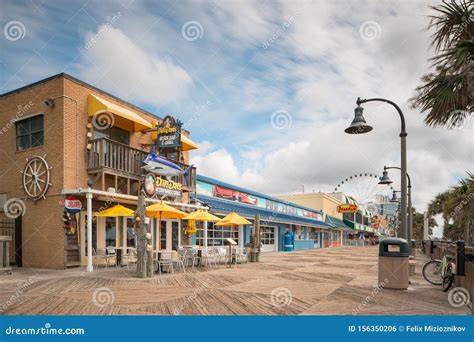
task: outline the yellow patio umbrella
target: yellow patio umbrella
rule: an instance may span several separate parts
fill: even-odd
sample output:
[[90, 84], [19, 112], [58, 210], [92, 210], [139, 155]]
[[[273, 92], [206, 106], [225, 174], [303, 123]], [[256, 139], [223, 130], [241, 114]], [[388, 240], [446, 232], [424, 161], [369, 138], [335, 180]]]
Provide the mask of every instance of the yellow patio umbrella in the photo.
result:
[[183, 218], [187, 214], [171, 206], [161, 202], [151, 205], [146, 207], [146, 216], [154, 218], [158, 218], [161, 219], [165, 218], [174, 219], [178, 219]]
[[104, 217], [133, 217], [134, 215], [134, 211], [119, 204], [101, 211], [95, 214], [95, 216]]
[[187, 215], [186, 213], [179, 210], [173, 207], [162, 202], [160, 202], [146, 207], [146, 216], [159, 219], [158, 226], [158, 241], [160, 244], [160, 239], [159, 239], [161, 227], [161, 219], [180, 219]]
[[225, 216], [222, 220], [215, 224], [217, 226], [227, 226], [240, 225], [244, 225], [251, 224], [251, 222], [234, 212], [232, 212]]
[[183, 217], [182, 219], [189, 220], [205, 221], [216, 222], [220, 220], [220, 218], [214, 215], [213, 215], [207, 211], [200, 209], [198, 210], [193, 212]]

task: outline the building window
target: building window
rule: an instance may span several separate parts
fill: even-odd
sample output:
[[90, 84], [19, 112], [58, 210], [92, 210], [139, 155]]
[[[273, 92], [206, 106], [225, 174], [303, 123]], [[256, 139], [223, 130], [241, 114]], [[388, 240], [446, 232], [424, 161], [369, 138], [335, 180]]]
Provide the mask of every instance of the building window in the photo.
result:
[[121, 143], [128, 145], [129, 145], [130, 141], [130, 133], [126, 130], [116, 127], [112, 127], [102, 130], [95, 130], [94, 133], [94, 138], [97, 139], [101, 138], [105, 138]]
[[261, 243], [264, 245], [274, 245], [275, 243], [275, 227], [263, 226], [261, 226], [260, 229]]
[[[225, 226], [214, 226], [214, 224], [208, 221], [208, 236], [207, 243], [208, 247], [223, 246], [227, 246], [226, 238], [230, 238], [234, 240], [238, 245], [239, 241], [239, 229], [235, 227]], [[202, 246], [204, 245], [203, 240], [203, 226], [201, 222], [196, 222], [196, 241], [197, 245]]]
[[17, 150], [24, 150], [44, 145], [44, 125], [43, 114], [28, 118], [15, 122], [16, 128], [16, 134]]

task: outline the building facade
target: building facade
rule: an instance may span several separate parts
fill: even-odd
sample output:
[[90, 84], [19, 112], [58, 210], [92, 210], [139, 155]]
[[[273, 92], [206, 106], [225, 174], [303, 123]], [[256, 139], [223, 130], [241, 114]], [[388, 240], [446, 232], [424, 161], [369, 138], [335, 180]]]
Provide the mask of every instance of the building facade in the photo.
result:
[[[71, 266], [86, 265], [88, 208], [92, 214], [92, 242], [94, 250], [109, 246], [122, 247], [135, 244], [132, 218], [117, 218], [95, 217], [95, 213], [119, 203], [135, 210], [141, 182], [146, 172], [142, 166], [152, 146], [157, 146], [157, 128], [167, 124], [163, 130], [169, 133], [171, 125], [176, 125], [173, 117], [170, 122], [69, 75], [62, 73], [4, 94], [0, 95], [0, 198], [1, 202], [0, 219], [0, 235], [12, 235], [14, 242], [12, 260], [23, 266], [61, 269]], [[181, 209], [197, 207], [189, 204], [190, 193], [195, 191], [196, 181], [196, 169], [189, 166], [189, 151], [198, 147], [189, 139], [189, 132], [180, 129], [177, 142], [169, 147], [165, 146], [156, 151], [160, 156], [187, 171], [168, 179], [157, 175], [152, 187], [157, 192], [149, 195], [147, 201], [151, 203], [163, 200]], [[155, 219], [149, 223], [155, 246], [158, 240], [169, 247], [188, 242], [181, 232], [181, 221], [163, 220], [159, 238]], [[90, 209], [86, 197], [90, 197]]]
[[[244, 217], [253, 223], [256, 214], [260, 215], [260, 224], [262, 248], [263, 252], [275, 252], [284, 250], [286, 232], [292, 232], [292, 243], [294, 250], [300, 250], [327, 247], [324, 242], [327, 235], [332, 233], [331, 226], [324, 222], [324, 217], [322, 211], [313, 209], [284, 200], [207, 177], [198, 175], [196, 195], [197, 201], [204, 206], [208, 206], [213, 214], [222, 217], [231, 212], [235, 212]], [[207, 246], [222, 246], [226, 237], [231, 237], [242, 247], [249, 243], [252, 229], [252, 225], [247, 225], [236, 227], [227, 227], [227, 232], [221, 232], [220, 229], [215, 230], [212, 223], [208, 224]], [[198, 228], [196, 239], [198, 244], [203, 245], [203, 230]]]

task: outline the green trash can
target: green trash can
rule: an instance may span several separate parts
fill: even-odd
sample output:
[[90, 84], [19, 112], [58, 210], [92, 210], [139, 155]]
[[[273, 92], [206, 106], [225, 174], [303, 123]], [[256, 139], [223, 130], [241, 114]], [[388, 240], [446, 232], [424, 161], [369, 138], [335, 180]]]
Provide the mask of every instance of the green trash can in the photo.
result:
[[383, 285], [384, 288], [393, 289], [407, 289], [409, 285], [409, 265], [410, 247], [407, 240], [399, 238], [387, 238], [380, 241], [379, 246], [379, 254], [378, 277], [379, 286]]

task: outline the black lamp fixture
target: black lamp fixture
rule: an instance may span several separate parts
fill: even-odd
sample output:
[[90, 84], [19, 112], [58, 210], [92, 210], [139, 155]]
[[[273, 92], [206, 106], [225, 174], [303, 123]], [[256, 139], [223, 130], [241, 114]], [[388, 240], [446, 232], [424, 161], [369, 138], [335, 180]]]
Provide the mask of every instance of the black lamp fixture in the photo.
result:
[[400, 191], [396, 191], [394, 190], [392, 195], [392, 199], [391, 197], [390, 202], [398, 202], [398, 198], [396, 194], [397, 192], [401, 192]]
[[383, 174], [381, 178], [380, 176], [379, 183], [377, 184], [382, 185], [388, 185], [393, 183], [393, 181], [389, 178], [387, 169], [386, 171], [385, 169], [383, 172]]
[[351, 124], [348, 128], [345, 129], [345, 132], [349, 134], [360, 134], [370, 132], [373, 128], [373, 127], [367, 124], [365, 119], [363, 115], [363, 108], [359, 105], [358, 104], [354, 111], [354, 118]]
[[49, 98], [44, 101], [45, 105], [51, 108], [54, 107], [55, 103], [54, 99], [50, 98]]

